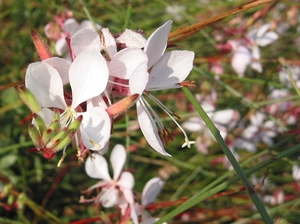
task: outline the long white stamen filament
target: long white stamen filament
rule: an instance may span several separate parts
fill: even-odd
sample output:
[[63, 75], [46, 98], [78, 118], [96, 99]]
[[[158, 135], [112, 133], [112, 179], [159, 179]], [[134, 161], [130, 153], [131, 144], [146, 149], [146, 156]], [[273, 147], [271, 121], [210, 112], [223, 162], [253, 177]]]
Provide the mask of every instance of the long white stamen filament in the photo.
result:
[[[185, 131], [184, 130], [171, 114], [173, 114], [173, 112], [171, 111], [155, 97], [152, 95], [148, 93], [147, 96], [159, 105], [163, 110], [173, 121], [176, 124], [183, 134], [185, 138], [185, 143], [181, 146], [183, 147], [188, 146], [190, 149], [190, 145], [196, 143], [193, 141], [189, 141], [188, 137]], [[147, 106], [150, 107], [151, 111], [152, 111], [154, 116], [158, 118], [159, 122], [162, 123], [160, 119], [159, 119], [157, 115], [146, 100], [143, 98], [144, 101], [147, 102]], [[162, 125], [163, 127], [163, 124]]]

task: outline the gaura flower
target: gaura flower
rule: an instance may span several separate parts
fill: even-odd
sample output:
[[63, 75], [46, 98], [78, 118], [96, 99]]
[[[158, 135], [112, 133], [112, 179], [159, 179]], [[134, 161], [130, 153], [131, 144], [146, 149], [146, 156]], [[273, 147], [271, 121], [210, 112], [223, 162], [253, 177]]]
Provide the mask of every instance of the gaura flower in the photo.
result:
[[123, 216], [129, 205], [133, 205], [134, 199], [132, 189], [134, 185], [134, 178], [132, 174], [126, 171], [122, 172], [126, 159], [126, 153], [125, 148], [121, 145], [116, 145], [111, 152], [110, 161], [112, 165], [113, 171], [113, 177], [112, 179], [108, 171], [108, 166], [105, 158], [100, 155], [95, 153], [90, 157], [86, 160], [85, 167], [86, 172], [91, 178], [100, 179], [102, 180], [100, 181], [86, 190], [85, 192], [89, 192], [97, 188], [102, 188], [102, 190], [95, 198], [91, 200], [81, 199], [81, 202], [95, 201], [93, 202], [97, 203], [101, 203], [105, 207], [111, 207], [117, 205], [121, 210]]
[[[138, 94], [140, 95], [137, 101], [137, 109], [139, 125], [148, 143], [158, 152], [164, 155], [170, 155], [165, 151], [164, 146], [168, 140], [172, 139], [171, 134], [151, 107], [143, 95], [147, 96], [155, 102], [169, 115], [182, 131], [185, 137], [185, 142], [183, 146], [192, 144], [193, 142], [188, 140], [186, 133], [172, 116], [178, 116], [163, 105], [159, 100], [149, 93], [151, 91], [175, 88], [179, 88], [185, 85], [189, 85], [189, 82], [183, 82], [188, 75], [192, 68], [194, 53], [190, 51], [177, 51], [165, 52], [167, 45], [168, 35], [170, 31], [172, 22], [168, 21], [154, 32], [145, 43], [143, 51], [135, 46], [143, 45], [142, 36], [138, 37], [137, 44], [132, 43], [132, 40], [137, 40], [135, 32], [127, 32], [123, 34], [126, 38], [120, 39], [124, 45], [130, 47], [117, 51], [116, 41], [107, 29], [102, 29], [103, 36], [104, 48], [109, 57], [108, 67], [109, 67], [110, 76], [116, 78], [112, 81], [108, 81], [114, 84], [114, 88], [118, 90], [118, 94], [123, 95]], [[128, 37], [132, 34], [132, 38]]]
[[72, 92], [72, 102], [67, 102], [65, 99], [62, 79], [57, 70], [49, 64], [44, 62], [38, 62], [30, 64], [26, 72], [25, 81], [26, 87], [35, 95], [41, 106], [45, 109], [49, 108], [50, 109], [56, 108], [61, 110], [62, 112], [60, 116], [60, 127], [68, 127], [75, 119], [81, 115], [84, 117], [80, 126], [80, 131], [75, 136], [76, 145], [79, 146], [80, 137], [85, 147], [94, 150], [100, 150], [107, 143], [110, 136], [110, 130], [111, 124], [109, 116], [103, 108], [99, 107], [95, 107], [83, 112], [81, 104], [90, 99], [101, 94], [106, 86], [108, 78], [108, 71], [105, 59], [103, 57], [99, 51], [95, 49], [88, 49], [79, 54], [72, 63], [69, 69], [68, 74], [69, 81]]
[[136, 202], [135, 207], [131, 212], [131, 216], [134, 223], [138, 223], [137, 220], [137, 215], [142, 217], [141, 218], [141, 224], [151, 224], [160, 219], [158, 218], [152, 217], [146, 210], [146, 206], [154, 202], [157, 196], [161, 190], [165, 183], [165, 182], [158, 177], [157, 177], [150, 179], [146, 184], [143, 189], [141, 202], [141, 206], [137, 203]]
[[[158, 152], [164, 155], [170, 155], [165, 151], [164, 147], [170, 139], [172, 139], [171, 135], [158, 116], [147, 101], [145, 97], [148, 97], [160, 106], [172, 119], [181, 130], [185, 137], [185, 142], [182, 147], [186, 146], [190, 147], [193, 142], [188, 140], [186, 133], [173, 117], [174, 116], [178, 116], [167, 108], [155, 97], [150, 92], [150, 91], [179, 88], [188, 83], [183, 82], [189, 74], [193, 65], [194, 53], [190, 51], [177, 51], [165, 52], [167, 45], [168, 35], [170, 31], [172, 22], [169, 20], [152, 34], [147, 41], [144, 50], [148, 58], [147, 69], [150, 76], [143, 80], [139, 80], [141, 92], [137, 92], [133, 85], [136, 82], [129, 83], [129, 86], [131, 94], [136, 93], [142, 94], [137, 102], [137, 107], [138, 121], [141, 129], [148, 143]], [[143, 84], [145, 88], [141, 88]]]

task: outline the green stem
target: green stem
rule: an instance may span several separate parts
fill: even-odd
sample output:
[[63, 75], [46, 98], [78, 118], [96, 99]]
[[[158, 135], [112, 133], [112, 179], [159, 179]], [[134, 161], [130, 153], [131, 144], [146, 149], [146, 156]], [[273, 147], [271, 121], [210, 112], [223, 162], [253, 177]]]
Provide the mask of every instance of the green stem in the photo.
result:
[[83, 10], [88, 18], [92, 23], [95, 30], [97, 30], [96, 24], [95, 23], [93, 19], [86, 6], [85, 5], [84, 1], [82, 0], [80, 0], [81, 5], [82, 3], [83, 9]]
[[213, 135], [231, 164], [237, 174], [241, 180], [246, 189], [250, 196], [258, 211], [261, 215], [265, 223], [273, 223], [262, 203], [260, 199], [256, 193], [253, 187], [247, 178], [246, 174], [245, 173], [237, 161], [229, 148], [220, 134], [219, 130], [217, 129], [211, 120], [201, 106], [194, 97], [193, 95], [188, 88], [184, 87], [183, 86], [183, 91], [187, 97], [201, 117]]
[[[226, 181], [219, 185], [209, 190], [208, 190], [204, 193], [199, 194], [199, 193], [183, 204], [177, 207], [171, 212], [154, 223], [156, 224], [160, 224], [168, 220], [184, 211], [193, 206], [199, 203], [209, 197], [214, 195], [219, 192], [223, 190], [227, 187], [235, 183], [240, 179], [238, 175], [237, 175], [230, 179], [231, 180]], [[279, 160], [292, 155], [295, 153], [300, 152], [300, 144], [297, 145], [292, 147], [284, 151], [265, 160], [261, 163], [255, 166], [250, 169], [245, 171], [245, 174], [248, 175], [252, 174], [264, 168], [265, 168]], [[269, 222], [264, 221], [266, 222], [264, 223], [274, 223], [270, 219]]]
[[128, 28], [130, 21], [132, 9], [132, 2], [129, 0], [128, 3], [128, 5], [125, 19], [125, 23], [123, 27], [123, 31], [124, 30], [127, 28]]

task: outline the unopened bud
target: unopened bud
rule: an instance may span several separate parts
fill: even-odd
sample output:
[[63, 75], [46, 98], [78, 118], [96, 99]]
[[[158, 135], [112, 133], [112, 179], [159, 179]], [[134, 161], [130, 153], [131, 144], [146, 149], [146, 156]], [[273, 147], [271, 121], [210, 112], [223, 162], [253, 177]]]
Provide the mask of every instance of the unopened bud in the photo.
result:
[[28, 129], [30, 138], [31, 138], [36, 148], [40, 149], [42, 146], [40, 144], [40, 133], [38, 129], [32, 124], [30, 125], [29, 125]]
[[32, 92], [23, 85], [17, 85], [19, 86], [15, 86], [15, 88], [17, 91], [20, 97], [23, 101], [33, 113], [37, 113], [41, 111], [42, 107], [40, 105], [38, 101]]
[[139, 94], [133, 94], [115, 103], [106, 109], [107, 112], [110, 117], [113, 117], [122, 113], [129, 109], [136, 101], [136, 100], [139, 96]]

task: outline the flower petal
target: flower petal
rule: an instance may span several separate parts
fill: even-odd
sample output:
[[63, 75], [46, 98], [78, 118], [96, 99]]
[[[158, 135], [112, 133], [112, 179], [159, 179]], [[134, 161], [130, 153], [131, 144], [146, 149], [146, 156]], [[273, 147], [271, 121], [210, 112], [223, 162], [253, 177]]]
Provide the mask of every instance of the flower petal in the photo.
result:
[[158, 130], [154, 121], [145, 105], [143, 105], [143, 103], [141, 99], [139, 99], [136, 104], [137, 104], [137, 108], [138, 120], [141, 130], [143, 134], [150, 146], [162, 155], [171, 156], [171, 155], [166, 152], [164, 148], [163, 144], [158, 133]]
[[117, 181], [120, 176], [121, 172], [124, 166], [126, 159], [126, 151], [123, 145], [117, 144], [113, 149], [111, 155], [110, 154], [110, 159], [113, 169], [113, 179]]
[[25, 84], [28, 89], [33, 93], [39, 102], [42, 107], [53, 107], [63, 109], [65, 109], [67, 106], [64, 99], [63, 88], [63, 84], [60, 76], [57, 70], [50, 65], [46, 63], [42, 62], [37, 62], [29, 65], [26, 72], [25, 79]]
[[135, 183], [133, 175], [129, 172], [126, 171], [122, 173], [119, 180], [118, 181], [118, 185], [125, 189], [131, 189], [129, 190], [133, 189], [134, 183]]
[[73, 97], [72, 108], [76, 108], [79, 104], [85, 101], [101, 94], [104, 90], [107, 84], [109, 75], [107, 65], [105, 60], [99, 51], [92, 49], [83, 51], [78, 57], [76, 57], [70, 68], [69, 73], [69, 78]]
[[[114, 55], [114, 56], [108, 65], [110, 74], [110, 76], [112, 76], [124, 79], [129, 79], [133, 71], [141, 64], [142, 64], [148, 60], [147, 56], [141, 49], [137, 48], [125, 48]], [[147, 72], [147, 68], [146, 66], [146, 70]]]
[[144, 207], [148, 205], [153, 202], [156, 198], [158, 194], [161, 190], [165, 183], [164, 181], [163, 181], [158, 177], [154, 178], [153, 178], [148, 181], [145, 186], [142, 193], [142, 206]]
[[108, 166], [106, 161], [105, 158], [98, 154], [95, 153], [91, 155], [93, 156], [89, 156], [86, 161], [85, 164], [85, 170], [88, 176], [92, 178], [106, 180], [104, 181], [110, 182], [111, 180], [111, 178], [108, 171]]
[[103, 42], [104, 47], [108, 54], [111, 59], [117, 52], [117, 48], [116, 43], [114, 38], [110, 32], [108, 28], [104, 28], [100, 31], [102, 31], [104, 38], [104, 44]]
[[148, 90], [156, 90], [170, 88], [179, 88], [178, 83], [183, 82], [189, 74], [193, 66], [194, 52], [188, 51], [172, 51], [164, 54], [159, 60], [153, 67], [150, 73], [149, 81], [146, 88]]
[[109, 187], [111, 188], [103, 190], [102, 189], [103, 193], [101, 196], [101, 202], [104, 207], [108, 208], [113, 206], [117, 204], [118, 193], [120, 192], [113, 187]]
[[69, 69], [71, 65], [71, 62], [63, 58], [53, 57], [50, 58], [43, 61], [49, 64], [56, 69], [61, 77], [63, 84], [64, 85], [68, 83], [69, 81]]
[[146, 88], [149, 78], [149, 74], [147, 71], [147, 61], [145, 61], [136, 67], [136, 68], [133, 72], [129, 80], [129, 84], [130, 94], [136, 94], [136, 93], [141, 95]]
[[69, 35], [69, 37], [73, 37], [72, 36], [78, 29], [79, 25], [75, 19], [74, 18], [71, 18], [67, 19], [64, 23], [63, 27], [63, 31]]
[[274, 32], [268, 32], [263, 36], [261, 37], [256, 40], [257, 45], [258, 45], [262, 47], [266, 46], [270, 44], [276, 40], [277, 40], [279, 36]]
[[130, 47], [144, 48], [146, 44], [146, 40], [140, 33], [133, 31], [129, 29], [125, 29], [125, 30], [117, 39], [116, 37], [116, 42], [125, 44], [127, 48]]
[[[82, 112], [83, 118], [80, 128], [81, 135], [84, 146], [92, 150], [99, 150], [103, 148], [107, 143], [110, 137], [111, 122], [110, 118], [107, 113], [103, 108], [97, 107], [95, 107], [83, 113]], [[82, 113], [78, 113], [79, 116]]]
[[164, 53], [167, 46], [167, 42], [169, 33], [171, 29], [172, 22], [173, 21], [169, 20], [155, 31], [151, 34], [146, 43], [144, 50], [146, 53], [149, 59], [148, 64], [148, 68], [152, 67], [159, 59]]
[[71, 39], [71, 44], [73, 53], [77, 56], [84, 51], [88, 49], [94, 49], [100, 52], [101, 48], [100, 38], [98, 33], [95, 30], [91, 29], [82, 29], [75, 33]]
[[251, 55], [249, 51], [246, 47], [242, 46], [238, 46], [236, 50], [234, 51], [233, 56], [231, 61], [231, 65], [237, 74], [242, 77], [244, 74], [246, 70], [247, 66], [251, 61]]

